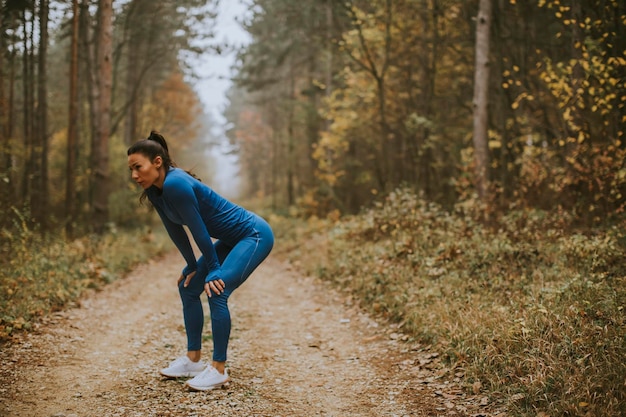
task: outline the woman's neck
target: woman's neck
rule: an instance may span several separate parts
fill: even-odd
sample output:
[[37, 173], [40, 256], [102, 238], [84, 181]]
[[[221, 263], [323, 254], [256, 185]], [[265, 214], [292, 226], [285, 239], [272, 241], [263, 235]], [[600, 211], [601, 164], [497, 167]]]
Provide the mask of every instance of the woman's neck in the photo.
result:
[[159, 169], [159, 178], [155, 181], [153, 185], [159, 189], [161, 190], [163, 189], [163, 185], [167, 174], [166, 170], [163, 167]]

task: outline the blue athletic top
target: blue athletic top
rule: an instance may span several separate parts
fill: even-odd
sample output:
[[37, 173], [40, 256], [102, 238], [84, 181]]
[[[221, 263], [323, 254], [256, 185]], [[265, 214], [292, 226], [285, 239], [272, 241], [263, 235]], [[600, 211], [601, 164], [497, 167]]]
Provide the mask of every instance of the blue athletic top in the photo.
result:
[[233, 246], [244, 237], [249, 235], [254, 227], [254, 214], [222, 197], [209, 187], [179, 168], [170, 168], [166, 175], [162, 190], [153, 185], [146, 190], [147, 197], [157, 211], [169, 235], [188, 264], [183, 270], [184, 277], [197, 269], [197, 262], [187, 234], [182, 225], [187, 226], [202, 254], [209, 272], [206, 281], [219, 278], [221, 266], [217, 258], [212, 238], [218, 239], [229, 245]]

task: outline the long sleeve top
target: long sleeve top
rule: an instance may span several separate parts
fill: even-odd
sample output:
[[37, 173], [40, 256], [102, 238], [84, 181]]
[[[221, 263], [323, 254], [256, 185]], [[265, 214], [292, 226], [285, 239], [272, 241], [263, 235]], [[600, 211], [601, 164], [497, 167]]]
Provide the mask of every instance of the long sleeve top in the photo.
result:
[[232, 246], [251, 232], [254, 226], [254, 214], [222, 197], [212, 189], [183, 170], [178, 168], [170, 168], [166, 175], [162, 190], [154, 186], [150, 187], [146, 191], [148, 199], [156, 209], [170, 237], [182, 255], [187, 264], [183, 271], [185, 276], [197, 269], [197, 261], [187, 234], [182, 226], [187, 226], [202, 255], [202, 261], [206, 263], [208, 273], [206, 281], [219, 278], [220, 264], [215, 251], [212, 238], [218, 239]]

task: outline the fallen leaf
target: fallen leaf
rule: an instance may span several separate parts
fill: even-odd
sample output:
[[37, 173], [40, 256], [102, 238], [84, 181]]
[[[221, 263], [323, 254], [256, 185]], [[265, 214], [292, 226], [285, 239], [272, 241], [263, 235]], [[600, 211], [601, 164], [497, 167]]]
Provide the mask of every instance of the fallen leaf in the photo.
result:
[[482, 383], [479, 381], [475, 381], [472, 386], [472, 390], [475, 395], [479, 394], [482, 388]]

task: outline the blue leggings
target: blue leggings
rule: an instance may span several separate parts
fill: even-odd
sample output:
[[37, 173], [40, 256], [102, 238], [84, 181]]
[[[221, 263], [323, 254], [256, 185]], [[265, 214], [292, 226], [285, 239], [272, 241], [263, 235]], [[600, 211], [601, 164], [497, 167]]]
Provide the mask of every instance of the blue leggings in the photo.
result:
[[[227, 301], [232, 292], [241, 285], [269, 254], [274, 244], [274, 238], [272, 230], [267, 222], [257, 215], [255, 225], [250, 235], [241, 240], [233, 247], [219, 241], [214, 242], [215, 249], [221, 265], [222, 279], [225, 284], [224, 292], [219, 295], [212, 294], [208, 299], [210, 310], [213, 341], [213, 360], [219, 362], [225, 362], [227, 358], [227, 350], [231, 327], [231, 319]], [[202, 257], [198, 261], [198, 271], [185, 289], [183, 280], [178, 287], [183, 306], [183, 313], [189, 351], [201, 350], [202, 334], [204, 319], [201, 296], [204, 291], [205, 279], [208, 272]]]

